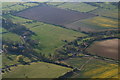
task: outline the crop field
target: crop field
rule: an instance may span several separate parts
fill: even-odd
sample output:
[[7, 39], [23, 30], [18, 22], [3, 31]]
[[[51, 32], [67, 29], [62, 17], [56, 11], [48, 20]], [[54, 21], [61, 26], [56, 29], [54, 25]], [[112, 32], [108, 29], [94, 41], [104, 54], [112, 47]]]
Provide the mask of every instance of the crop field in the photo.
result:
[[12, 11], [20, 11], [27, 8], [34, 6], [37, 6], [39, 4], [35, 3], [24, 3], [20, 2], [22, 3], [18, 2], [10, 2], [12, 3], [7, 2], [3, 2], [2, 5], [2, 10], [4, 13], [8, 13]]
[[99, 8], [95, 10], [91, 12], [89, 12], [100, 16], [111, 17], [109, 18], [114, 18], [118, 19], [118, 9], [111, 9], [113, 10], [107, 9]]
[[[46, 1], [48, 2], [24, 2], [2, 3], [2, 14], [3, 12], [2, 21], [3, 27], [0, 27], [0, 41], [3, 42], [2, 47], [3, 47], [0, 51], [2, 54], [2, 61], [3, 65], [0, 69], [3, 68], [2, 73], [4, 78], [57, 78], [62, 76], [70, 78], [117, 78], [120, 74], [118, 71], [119, 66], [118, 65], [118, 45], [119, 39], [115, 39], [120, 34], [116, 32], [118, 28], [118, 12], [117, 3], [111, 3], [107, 2], [103, 3], [75, 2], [52, 2]], [[64, 67], [65, 65], [71, 67], [73, 68]], [[105, 40], [109, 38], [115, 38], [113, 39]], [[55, 64], [57, 61], [60, 65]]]
[[69, 24], [65, 25], [68, 29], [69, 26], [69, 28], [81, 31], [87, 31], [85, 32], [93, 31], [91, 32], [95, 31], [98, 31], [110, 29], [117, 29], [118, 27], [118, 20], [114, 19], [108, 18], [97, 16], [98, 17], [94, 17], [89, 19], [80, 20]]
[[[67, 40], [69, 42], [77, 38], [78, 37], [86, 36], [85, 34], [71, 30], [59, 27], [60, 26], [56, 26], [48, 24], [47, 24], [40, 22], [36, 22], [26, 19], [10, 15], [7, 17], [10, 17], [13, 22], [16, 23], [20, 23], [31, 30], [31, 31], [35, 32], [36, 35], [34, 35], [31, 37], [33, 40], [37, 40], [41, 43], [39, 43], [39, 48], [34, 50], [37, 50], [35, 51], [41, 52], [47, 54], [51, 53], [53, 54], [55, 50], [59, 47], [63, 46], [63, 45], [67, 43], [63, 42], [63, 40]], [[26, 23], [27, 21], [31, 21], [31, 23]]]
[[82, 70], [79, 72], [74, 73], [71, 77], [72, 78], [110, 78], [114, 76], [116, 76], [113, 78], [118, 78], [118, 65], [116, 64], [111, 63], [103, 61], [103, 60], [96, 59], [92, 57], [83, 57], [79, 58], [71, 58], [67, 60], [64, 61], [65, 63], [71, 65], [80, 69]]
[[3, 78], [27, 78], [25, 77], [30, 78], [56, 78], [66, 73], [67, 72], [72, 70], [72, 69], [60, 66], [53, 64], [51, 64], [43, 62], [39, 62], [37, 63], [32, 63], [29, 65], [20, 65], [16, 67], [12, 67], [10, 72], [3, 74]]
[[97, 7], [84, 3], [74, 2], [70, 2], [68, 3], [69, 2], [62, 4], [57, 6], [57, 7], [65, 9], [68, 9], [81, 12], [88, 12], [96, 9]]
[[[29, 9], [26, 10], [18, 13], [15, 15], [29, 19], [40, 21], [45, 22], [50, 24], [61, 25], [62, 26], [69, 23], [73, 22], [77, 20], [84, 19], [92, 17], [96, 16], [95, 15], [87, 13], [82, 13], [73, 11], [67, 10], [62, 9], [51, 6], [50, 6], [43, 4], [43, 5]], [[37, 14], [36, 12], [37, 10]]]
[[118, 41], [120, 40], [116, 39], [111, 39], [113, 40], [107, 40], [95, 42], [90, 46], [87, 50], [89, 53], [97, 55], [106, 57], [114, 59], [116, 59], [117, 61], [118, 57]]

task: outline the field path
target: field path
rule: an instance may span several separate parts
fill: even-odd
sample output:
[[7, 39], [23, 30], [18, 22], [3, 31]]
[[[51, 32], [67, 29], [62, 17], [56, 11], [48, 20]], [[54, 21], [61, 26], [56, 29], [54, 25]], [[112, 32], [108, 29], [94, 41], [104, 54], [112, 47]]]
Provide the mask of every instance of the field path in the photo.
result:
[[81, 70], [84, 68], [84, 67], [89, 61], [93, 59], [93, 57], [91, 57], [78, 69]]

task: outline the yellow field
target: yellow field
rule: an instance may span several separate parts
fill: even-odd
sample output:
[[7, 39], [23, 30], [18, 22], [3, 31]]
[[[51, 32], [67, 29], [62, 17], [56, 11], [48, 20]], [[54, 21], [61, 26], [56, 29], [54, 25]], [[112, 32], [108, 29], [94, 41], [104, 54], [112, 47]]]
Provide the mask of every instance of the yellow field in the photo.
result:
[[89, 23], [95, 24], [99, 26], [106, 27], [118, 27], [118, 22], [119, 21], [115, 20], [109, 18], [101, 17], [94, 17], [94, 18], [86, 20], [84, 21], [87, 21]]

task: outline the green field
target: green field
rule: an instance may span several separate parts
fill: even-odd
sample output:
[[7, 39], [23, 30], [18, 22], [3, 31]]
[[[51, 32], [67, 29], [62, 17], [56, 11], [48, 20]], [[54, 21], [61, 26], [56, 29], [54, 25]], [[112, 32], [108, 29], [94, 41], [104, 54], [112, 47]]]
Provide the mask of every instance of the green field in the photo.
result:
[[9, 32], [8, 33], [2, 34], [2, 39], [5, 41], [11, 41], [9, 42], [13, 41], [11, 42], [17, 42], [22, 43], [22, 42], [21, 38], [17, 35], [13, 33]]
[[91, 12], [89, 12], [100, 16], [103, 16], [112, 18], [116, 18], [117, 20], [118, 16], [118, 9], [112, 9], [114, 10], [107, 9], [99, 8], [95, 10]]
[[[6, 65], [10, 66], [8, 65], [13, 65], [19, 63], [21, 62], [18, 62], [18, 57], [22, 55], [17, 55], [9, 53], [10, 54], [3, 53], [2, 56], [2, 65], [3, 69]], [[29, 62], [30, 62], [30, 58], [29, 60], [28, 58], [24, 56], [23, 59], [24, 61]]]
[[65, 9], [76, 10], [74, 11], [84, 12], [88, 12], [96, 9], [97, 7], [84, 3], [72, 2], [68, 2], [70, 3], [65, 3], [58, 6], [57, 7]]
[[110, 2], [99, 3], [101, 2], [97, 3], [88, 3], [88, 4], [96, 6], [100, 8], [109, 9], [115, 9], [119, 6], [115, 5], [114, 5]]
[[7, 30], [1, 27], [0, 28], [0, 33], [5, 32], [7, 32]]
[[63, 2], [49, 2], [46, 4], [50, 5], [57, 6], [65, 3]]
[[29, 3], [15, 2], [7, 3], [9, 2], [3, 2], [2, 5], [2, 9], [3, 13], [6, 13], [4, 14], [9, 13], [12, 11], [16, 11], [14, 12], [19, 11], [20, 11], [27, 8], [39, 5], [40, 4], [34, 3]]
[[38, 53], [41, 52], [47, 54], [51, 54], [49, 53], [53, 54], [55, 50], [59, 47], [63, 46], [65, 43], [64, 41], [63, 43], [63, 40], [67, 40], [69, 42], [77, 38], [77, 37], [81, 37], [86, 36], [85, 34], [71, 30], [59, 27], [60, 26], [56, 26], [48, 24], [47, 24], [40, 22], [36, 22], [32, 21], [31, 23], [27, 23], [25, 22], [29, 20], [23, 18], [12, 16], [11, 19], [12, 19], [14, 23], [20, 23], [31, 30], [31, 31], [35, 32], [36, 35], [34, 35], [31, 37], [33, 40], [37, 40], [39, 41], [39, 45], [37, 49], [35, 49]]
[[4, 74], [3, 73], [3, 78], [27, 78], [25, 77], [30, 78], [56, 78], [66, 73], [67, 72], [72, 70], [72, 69], [60, 66], [53, 64], [51, 64], [43, 62], [39, 62], [37, 63], [32, 63], [29, 65], [20, 65], [16, 67], [12, 67], [10, 72], [8, 72]]
[[65, 63], [74, 66], [72, 67], [76, 67], [80, 69], [82, 71], [74, 73], [75, 74], [70, 77], [74, 78], [110, 78], [114, 76], [116, 76], [117, 79], [118, 75], [117, 77], [118, 73], [118, 65], [116, 64], [106, 62], [102, 60], [96, 59], [92, 57], [83, 57], [79, 58], [72, 58], [64, 61]]
[[94, 17], [89, 19], [80, 20], [66, 25], [64, 26], [72, 27], [73, 26], [77, 28], [79, 28], [80, 26], [81, 30], [86, 31], [96, 31], [97, 29], [97, 31], [109, 29], [117, 29], [118, 27], [118, 20], [104, 17], [96, 16], [98, 17]]

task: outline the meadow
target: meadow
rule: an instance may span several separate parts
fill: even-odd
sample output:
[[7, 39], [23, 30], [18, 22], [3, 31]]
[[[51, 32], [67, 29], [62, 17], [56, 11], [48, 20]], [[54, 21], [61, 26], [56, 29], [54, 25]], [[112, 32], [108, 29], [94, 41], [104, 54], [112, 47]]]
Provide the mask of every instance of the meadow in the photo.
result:
[[10, 41], [14, 42], [17, 42], [22, 43], [22, 42], [21, 38], [17, 35], [13, 33], [9, 32], [2, 34], [2, 39], [5, 41], [12, 42]]
[[118, 19], [118, 9], [111, 9], [113, 10], [109, 9], [98, 8], [98, 9], [91, 11], [90, 13], [101, 16], [106, 17], [108, 17]]
[[112, 29], [117, 29], [118, 27], [118, 20], [104, 17], [98, 16], [97, 17], [89, 18], [90, 19], [79, 20], [69, 24], [64, 25], [68, 28], [68, 27], [76, 30], [89, 32], [90, 30], [92, 32], [105, 30]]
[[29, 65], [20, 65], [16, 67], [11, 67], [11, 71], [3, 74], [3, 78], [57, 78], [62, 75], [66, 73], [67, 72], [73, 70], [70, 68], [68, 68], [60, 66], [53, 64], [42, 62], [38, 62], [36, 63], [32, 63]]
[[112, 78], [113, 76], [117, 76], [113, 78], [118, 78], [118, 65], [113, 63], [111, 63], [101, 60], [97, 59], [93, 57], [88, 57], [90, 56], [87, 57], [73, 58], [71, 58], [67, 60], [64, 61], [64, 63], [65, 63], [80, 69], [82, 71], [78, 72], [76, 72], [70, 77], [73, 78]]
[[[67, 40], [69, 42], [74, 40], [78, 37], [81, 37], [86, 36], [85, 34], [71, 30], [63, 28], [58, 26], [53, 26], [55, 25], [48, 24], [41, 22], [33, 21], [19, 17], [11, 15], [7, 16], [7, 18], [9, 18], [15, 23], [19, 23], [23, 25], [30, 30], [34, 32], [35, 32], [36, 35], [31, 36], [31, 39], [36, 40], [38, 40], [39, 41], [38, 48], [35, 49], [35, 52], [36, 50], [39, 54], [41, 52], [47, 55], [50, 54], [54, 54], [54, 52], [57, 48], [61, 47], [66, 44], [64, 41], [65, 40]], [[32, 23], [26, 23], [30, 21]]]
[[68, 9], [80, 12], [87, 12], [97, 9], [97, 7], [84, 3], [80, 2], [82, 3], [78, 2], [69, 2], [62, 4], [57, 6], [57, 7], [65, 9]]
[[34, 3], [30, 3], [16, 2], [3, 2], [2, 5], [2, 9], [3, 13], [6, 13], [4, 14], [9, 13], [13, 11], [17, 12], [15, 11], [20, 11], [25, 9], [31, 7], [39, 5], [40, 4]]

